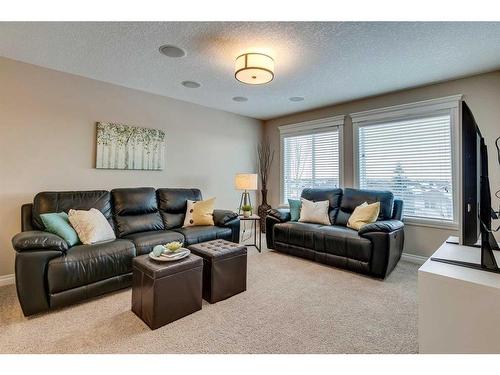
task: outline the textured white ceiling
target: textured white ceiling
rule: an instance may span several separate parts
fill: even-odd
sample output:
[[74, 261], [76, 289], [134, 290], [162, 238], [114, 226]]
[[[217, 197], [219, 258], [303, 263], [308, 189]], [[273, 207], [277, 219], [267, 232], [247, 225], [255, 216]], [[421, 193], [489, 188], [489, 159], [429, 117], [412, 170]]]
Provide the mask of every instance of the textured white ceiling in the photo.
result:
[[[435, 23], [421, 22], [398, 23], [368, 22], [334, 22], [326, 23], [304, 22], [157, 22], [82, 22], [14, 23], [2, 22], [0, 26], [0, 55], [25, 62], [175, 98], [260, 119], [268, 119], [295, 112], [382, 93], [492, 70], [500, 69], [500, 23], [442, 22]], [[234, 79], [234, 62], [237, 55], [250, 51], [263, 52], [275, 57], [275, 79], [269, 84], [261, 86], [244, 85]], [[174, 59], [163, 56], [158, 51], [159, 45], [174, 44], [186, 50], [187, 57]], [[197, 89], [187, 89], [180, 84], [186, 80], [198, 81], [202, 86]], [[306, 100], [299, 102], [289, 102], [288, 97], [303, 96]], [[233, 102], [233, 96], [249, 97], [247, 102]]]

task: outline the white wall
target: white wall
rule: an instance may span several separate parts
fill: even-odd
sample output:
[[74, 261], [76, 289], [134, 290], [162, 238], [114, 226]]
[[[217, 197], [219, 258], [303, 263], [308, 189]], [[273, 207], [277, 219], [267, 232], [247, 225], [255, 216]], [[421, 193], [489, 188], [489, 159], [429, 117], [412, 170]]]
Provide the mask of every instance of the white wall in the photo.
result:
[[[265, 137], [269, 138], [278, 158], [272, 167], [269, 191], [269, 198], [271, 206], [276, 206], [280, 203], [279, 181], [280, 177], [279, 166], [279, 135], [278, 126], [338, 115], [344, 115], [361, 111], [458, 94], [465, 94], [465, 99], [472, 111], [486, 141], [489, 151], [490, 184], [492, 191], [500, 190], [500, 167], [498, 163], [494, 141], [500, 134], [500, 71], [494, 72], [436, 84], [387, 94], [356, 101], [340, 104], [270, 120], [265, 122]], [[406, 230], [405, 252], [417, 255], [430, 256], [449, 235], [459, 235], [454, 231], [407, 225]], [[345, 186], [353, 186], [353, 137], [351, 119], [347, 117], [344, 130], [344, 144]], [[492, 200], [495, 207], [499, 205], [500, 201], [493, 196]]]
[[[156, 187], [199, 187], [206, 197], [217, 196], [217, 208], [236, 209], [241, 194], [233, 188], [233, 176], [239, 172], [256, 172], [256, 146], [262, 136], [262, 123], [257, 120], [197, 105], [10, 60], [0, 57], [0, 276], [14, 273], [14, 251], [11, 245], [11, 237], [20, 230], [20, 208], [22, 203], [31, 202], [36, 192], [53, 190], [111, 189], [117, 187], [149, 186]], [[116, 122], [166, 130], [166, 168], [162, 171], [95, 170], [96, 134], [96, 121]]]

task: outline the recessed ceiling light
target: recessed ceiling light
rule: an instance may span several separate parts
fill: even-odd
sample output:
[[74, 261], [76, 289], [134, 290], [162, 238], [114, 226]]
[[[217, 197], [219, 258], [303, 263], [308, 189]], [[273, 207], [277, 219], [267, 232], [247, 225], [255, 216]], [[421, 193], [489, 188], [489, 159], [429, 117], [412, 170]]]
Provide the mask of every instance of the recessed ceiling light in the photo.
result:
[[159, 48], [160, 53], [161, 53], [169, 57], [176, 58], [182, 57], [186, 55], [186, 52], [182, 49], [178, 47], [171, 45], [164, 45]]
[[237, 97], [233, 97], [232, 100], [238, 102], [244, 102], [248, 101], [248, 98], [241, 96], [235, 96]]
[[199, 83], [192, 81], [183, 81], [182, 84], [184, 87], [191, 88], [199, 88], [201, 85]]
[[289, 100], [293, 102], [299, 102], [304, 100], [304, 97], [296, 96], [294, 97], [290, 97]]

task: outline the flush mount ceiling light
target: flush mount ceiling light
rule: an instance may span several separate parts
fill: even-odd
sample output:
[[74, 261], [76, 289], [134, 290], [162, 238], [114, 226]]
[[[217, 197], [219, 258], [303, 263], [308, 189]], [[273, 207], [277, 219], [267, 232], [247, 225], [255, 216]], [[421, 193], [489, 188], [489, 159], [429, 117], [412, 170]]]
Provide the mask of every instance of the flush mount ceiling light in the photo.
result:
[[296, 96], [294, 97], [290, 97], [289, 100], [293, 102], [299, 102], [304, 100], [304, 97]]
[[171, 45], [164, 45], [159, 48], [160, 53], [161, 53], [169, 57], [176, 58], [182, 57], [186, 55], [186, 52], [182, 49], [178, 47]]
[[268, 83], [274, 79], [274, 61], [270, 56], [259, 53], [246, 53], [237, 57], [235, 65], [235, 78], [242, 83], [256, 85]]

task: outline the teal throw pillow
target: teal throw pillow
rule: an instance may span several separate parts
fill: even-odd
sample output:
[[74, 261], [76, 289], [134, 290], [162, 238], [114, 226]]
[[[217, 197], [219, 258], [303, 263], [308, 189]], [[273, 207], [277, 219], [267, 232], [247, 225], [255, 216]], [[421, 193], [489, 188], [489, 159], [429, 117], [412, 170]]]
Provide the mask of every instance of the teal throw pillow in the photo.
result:
[[68, 216], [64, 211], [59, 213], [51, 213], [41, 214], [40, 216], [43, 223], [46, 231], [57, 235], [64, 239], [70, 245], [68, 246], [73, 246], [79, 243], [79, 238], [76, 232], [71, 225], [69, 221]]
[[288, 199], [290, 209], [291, 221], [298, 221], [300, 217], [301, 207], [302, 204], [300, 200], [290, 199]]

